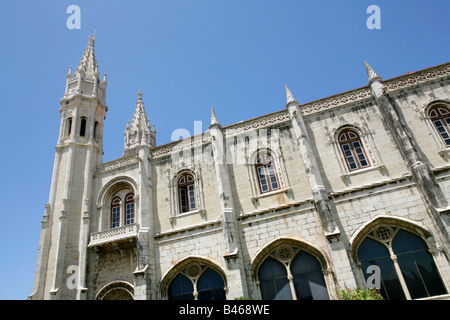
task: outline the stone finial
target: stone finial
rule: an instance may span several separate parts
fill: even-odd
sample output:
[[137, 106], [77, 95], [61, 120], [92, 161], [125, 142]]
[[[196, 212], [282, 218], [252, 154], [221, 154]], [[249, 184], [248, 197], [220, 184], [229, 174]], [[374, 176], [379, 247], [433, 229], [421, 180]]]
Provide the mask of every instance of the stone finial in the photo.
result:
[[214, 109], [215, 108], [211, 107], [211, 125], [218, 124], [217, 118], [215, 114]]
[[125, 128], [125, 144], [124, 155], [128, 155], [136, 152], [137, 148], [144, 145], [153, 147], [156, 143], [156, 131], [151, 128], [150, 122], [147, 116], [142, 97], [143, 94], [140, 88], [137, 93], [138, 97], [132, 121], [127, 121], [127, 124]]
[[291, 92], [287, 85], [285, 85], [286, 93], [286, 95], [287, 103], [294, 102], [295, 100], [292, 93]]
[[67, 78], [70, 79], [73, 77], [72, 72], [72, 66], [70, 66], [67, 74]]
[[381, 80], [382, 78], [376, 74], [372, 67], [365, 61], [364, 60], [366, 70], [369, 80], [369, 85], [373, 82], [377, 80]]
[[92, 34], [89, 38], [89, 42], [88, 46], [93, 48], [95, 43], [95, 36], [93, 35]]

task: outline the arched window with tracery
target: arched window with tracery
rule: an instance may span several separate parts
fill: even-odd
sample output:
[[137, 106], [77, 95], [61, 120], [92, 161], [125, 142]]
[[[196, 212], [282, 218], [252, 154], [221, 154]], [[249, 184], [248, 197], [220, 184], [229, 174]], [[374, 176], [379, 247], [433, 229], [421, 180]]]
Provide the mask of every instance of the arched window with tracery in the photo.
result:
[[131, 224], [133, 224], [135, 219], [135, 207], [134, 194], [132, 193], [130, 193], [126, 195], [125, 202], [125, 213], [126, 211], [125, 223], [126, 225]]
[[338, 140], [340, 147], [342, 151], [348, 167], [349, 171], [357, 170], [363, 168], [370, 167], [370, 163], [365, 152], [364, 148], [358, 133], [355, 131], [350, 129], [346, 129], [338, 134]]
[[226, 300], [225, 287], [225, 283], [223, 277], [216, 271], [210, 267], [197, 262], [191, 263], [178, 274], [171, 282], [167, 292], [169, 300]]
[[444, 142], [446, 146], [450, 146], [450, 111], [446, 106], [442, 105], [432, 106], [428, 111], [428, 115], [435, 128]]
[[179, 177], [178, 182], [178, 189], [179, 205], [180, 213], [183, 213], [195, 210], [196, 208], [195, 183], [193, 175], [189, 173], [185, 173]]
[[270, 153], [268, 152], [262, 152], [258, 153], [255, 166], [259, 183], [261, 193], [268, 192], [280, 189], [280, 185], [274, 162]]
[[288, 245], [279, 246], [263, 261], [258, 270], [258, 278], [261, 294], [263, 300], [290, 300], [294, 299], [301, 300], [329, 300], [329, 297], [321, 264], [317, 258], [311, 254], [297, 247]]
[[364, 275], [367, 281], [370, 274], [365, 272], [370, 265], [378, 265], [381, 275], [381, 279], [380, 283], [381, 287], [380, 292], [385, 299], [394, 300], [416, 299], [446, 294], [447, 291], [439, 273], [433, 258], [429, 251], [425, 241], [418, 236], [410, 232], [400, 228], [386, 225], [380, 225], [368, 234], [358, 247], [357, 255]]
[[113, 198], [111, 204], [111, 228], [115, 228], [120, 226], [120, 221], [121, 209], [120, 211], [121, 203], [121, 198], [118, 196], [117, 196]]

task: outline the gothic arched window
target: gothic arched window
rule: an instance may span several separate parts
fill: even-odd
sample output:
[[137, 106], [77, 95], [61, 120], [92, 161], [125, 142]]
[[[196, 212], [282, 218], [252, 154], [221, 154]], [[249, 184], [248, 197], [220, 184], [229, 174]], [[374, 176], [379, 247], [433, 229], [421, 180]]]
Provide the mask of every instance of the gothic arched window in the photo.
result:
[[399, 228], [380, 225], [364, 239], [359, 247], [357, 252], [359, 261], [366, 280], [371, 274], [366, 273], [367, 268], [372, 265], [378, 265], [381, 275], [381, 294], [385, 299], [394, 300], [416, 299], [438, 295], [446, 294], [447, 292], [433, 259], [425, 242], [419, 237], [405, 230]]
[[193, 288], [193, 284], [191, 280], [184, 275], [182, 274], [178, 274], [169, 286], [168, 295], [169, 300], [194, 300], [193, 292], [194, 292]]
[[280, 187], [276, 170], [271, 154], [267, 152], [258, 153], [255, 166], [259, 183], [261, 193], [267, 192], [279, 189]]
[[433, 107], [428, 110], [428, 114], [431, 121], [442, 139], [446, 145], [446, 146], [450, 146], [450, 112], [448, 108], [443, 105], [439, 105]]
[[201, 276], [197, 282], [198, 300], [225, 300], [224, 282], [221, 276], [217, 272], [210, 268], [208, 268]]
[[135, 209], [134, 194], [132, 193], [130, 193], [126, 195], [125, 202], [125, 214], [126, 212], [125, 223], [126, 225], [135, 223], [134, 222], [135, 214]]
[[268, 257], [264, 262], [259, 269], [258, 276], [263, 301], [264, 300], [292, 300], [292, 294], [291, 292], [286, 269], [283, 264], [273, 258]]
[[189, 173], [184, 173], [178, 180], [178, 193], [179, 201], [180, 213], [188, 212], [196, 209], [195, 185], [195, 183], [193, 175]]
[[111, 203], [111, 228], [115, 228], [120, 226], [120, 221], [121, 209], [120, 211], [121, 203], [121, 198], [117, 196], [118, 197], [114, 197]]
[[221, 275], [213, 269], [195, 262], [189, 265], [184, 269], [173, 279], [168, 288], [168, 300], [225, 300], [226, 298], [224, 281]]
[[338, 141], [342, 151], [348, 167], [350, 171], [356, 170], [370, 166], [368, 159], [365, 152], [360, 138], [357, 132], [350, 129], [346, 129], [340, 133], [338, 137]]
[[260, 285], [260, 289], [263, 300], [289, 300], [293, 299], [306, 300], [329, 300], [329, 297], [321, 265], [318, 259], [306, 251], [286, 245], [281, 245], [270, 255], [266, 258], [259, 268], [258, 273], [258, 278]]

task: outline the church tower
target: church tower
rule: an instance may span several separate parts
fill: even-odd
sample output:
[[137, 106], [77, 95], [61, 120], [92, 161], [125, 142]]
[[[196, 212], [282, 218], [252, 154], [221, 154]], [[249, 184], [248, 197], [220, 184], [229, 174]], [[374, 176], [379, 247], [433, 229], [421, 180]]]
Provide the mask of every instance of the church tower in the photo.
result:
[[105, 76], [101, 81], [96, 59], [94, 46], [95, 38], [91, 35], [88, 45], [74, 74], [70, 66], [67, 76], [65, 90], [60, 109], [61, 122], [56, 148], [49, 200], [46, 204], [42, 223], [33, 291], [28, 299], [85, 299], [86, 289], [85, 281], [87, 246], [91, 213], [95, 205], [92, 195], [93, 176], [96, 166], [102, 162], [103, 146], [103, 127], [107, 109], [105, 98], [107, 81]]

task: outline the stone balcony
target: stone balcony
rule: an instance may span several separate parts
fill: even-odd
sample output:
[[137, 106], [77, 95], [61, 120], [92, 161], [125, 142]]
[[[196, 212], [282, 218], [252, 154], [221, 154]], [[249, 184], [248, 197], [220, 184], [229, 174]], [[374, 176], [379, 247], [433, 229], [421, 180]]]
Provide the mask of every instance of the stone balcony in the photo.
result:
[[119, 249], [130, 246], [130, 243], [133, 247], [136, 243], [138, 232], [138, 224], [135, 223], [115, 228], [102, 231], [96, 232], [90, 234], [90, 239], [88, 247], [92, 248], [96, 251], [101, 248], [104, 249], [108, 247], [111, 247], [115, 249]]

